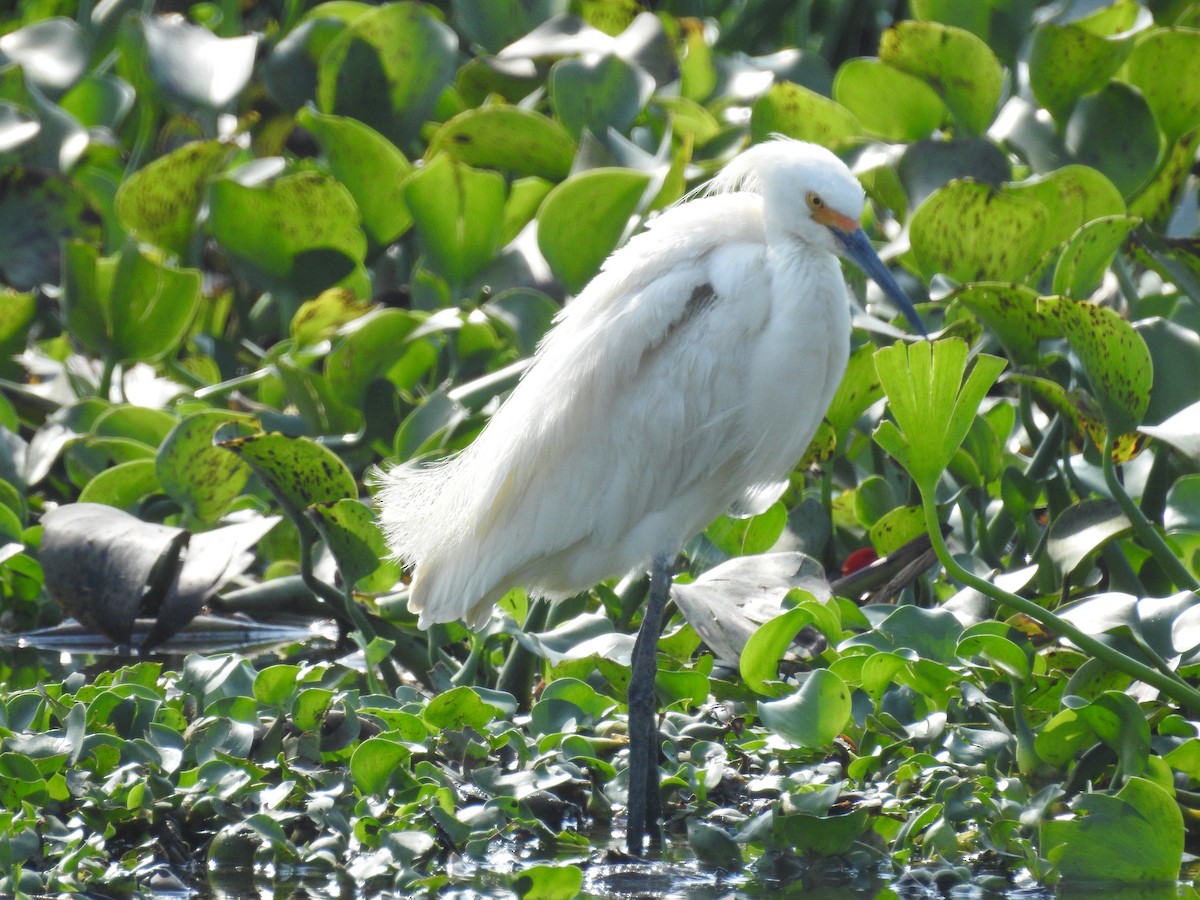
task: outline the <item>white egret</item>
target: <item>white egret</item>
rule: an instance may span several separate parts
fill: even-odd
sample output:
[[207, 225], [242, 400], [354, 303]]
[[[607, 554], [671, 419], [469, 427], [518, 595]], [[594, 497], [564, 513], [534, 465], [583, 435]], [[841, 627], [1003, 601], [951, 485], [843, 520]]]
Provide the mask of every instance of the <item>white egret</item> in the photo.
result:
[[684, 543], [728, 508], [747, 515], [773, 503], [813, 436], [843, 375], [849, 352], [850, 306], [838, 258], [847, 256], [865, 270], [922, 333], [920, 318], [859, 227], [865, 192], [847, 167], [827, 149], [781, 137], [749, 148], [724, 168], [700, 196], [669, 208], [608, 259], [599, 275], [559, 314], [518, 385], [467, 450], [430, 466], [401, 466], [384, 475], [377, 499], [389, 545], [413, 570], [409, 604], [422, 626], [459, 619], [480, 628], [503, 593], [518, 585], [549, 600], [570, 596], [609, 578], [649, 567], [651, 579], [645, 614], [634, 648], [629, 696], [629, 789], [627, 847], [640, 856], [647, 830], [657, 842], [660, 809], [654, 677], [657, 645], [674, 562]]

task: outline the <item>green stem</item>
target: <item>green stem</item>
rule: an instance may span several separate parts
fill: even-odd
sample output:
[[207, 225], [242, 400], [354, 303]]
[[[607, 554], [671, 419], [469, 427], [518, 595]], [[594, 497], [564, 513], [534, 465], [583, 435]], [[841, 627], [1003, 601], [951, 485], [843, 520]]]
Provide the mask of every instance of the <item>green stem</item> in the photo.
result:
[[1114, 436], [1109, 432], [1105, 440], [1102, 465], [1106, 483], [1111, 494], [1132, 524], [1136, 536], [1151, 553], [1155, 560], [1177, 587], [1193, 591], [1200, 590], [1200, 584], [1171, 550], [1162, 536], [1124, 489], [1117, 476], [1112, 459], [1114, 447]]
[[952, 578], [1015, 610], [1069, 640], [1082, 650], [1134, 678], [1152, 686], [1193, 713], [1200, 713], [1200, 693], [1176, 675], [1169, 675], [1130, 657], [1092, 637], [1061, 617], [1031, 601], [1006, 591], [966, 570], [954, 560], [943, 538], [933, 491], [922, 488], [922, 501], [927, 530], [937, 557]]
[[254, 384], [267, 378], [271, 373], [270, 368], [264, 367], [216, 384], [201, 387], [193, 393], [197, 399], [203, 399], [229, 393]]
[[[306, 532], [310, 530], [301, 526], [309, 524], [304, 520], [296, 523], [301, 532], [300, 543], [300, 567], [302, 580], [316, 596], [327, 604], [343, 624], [348, 624], [357, 631], [359, 645], [365, 656], [368, 645], [375, 639], [376, 634], [361, 608], [344, 592], [317, 577], [313, 569], [312, 543]], [[370, 689], [377, 693], [384, 693], [373, 667], [367, 664], [366, 673]], [[389, 688], [393, 691], [399, 684], [394, 672], [384, 667], [380, 667]]]
[[101, 377], [97, 389], [97, 395], [101, 398], [106, 401], [110, 400], [111, 388], [116, 365], [116, 359], [111, 357], [106, 357]]

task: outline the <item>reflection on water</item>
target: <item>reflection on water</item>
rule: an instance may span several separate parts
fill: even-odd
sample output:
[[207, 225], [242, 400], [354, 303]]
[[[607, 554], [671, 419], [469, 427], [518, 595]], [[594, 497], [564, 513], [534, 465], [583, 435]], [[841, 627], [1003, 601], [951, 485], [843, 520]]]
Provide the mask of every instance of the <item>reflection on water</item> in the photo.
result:
[[95, 674], [143, 661], [161, 662], [166, 670], [179, 670], [186, 656], [193, 654], [233, 653], [249, 656], [283, 646], [302, 644], [313, 650], [332, 647], [337, 639], [336, 625], [330, 621], [297, 617], [295, 623], [277, 622], [266, 624], [238, 617], [198, 616], [166, 642], [145, 653], [134, 650], [153, 625], [153, 620], [136, 620], [130, 647], [118, 646], [108, 637], [89, 630], [69, 619], [57, 626], [19, 634], [0, 634], [0, 681], [9, 691], [35, 687], [48, 681], [59, 681], [76, 672]]

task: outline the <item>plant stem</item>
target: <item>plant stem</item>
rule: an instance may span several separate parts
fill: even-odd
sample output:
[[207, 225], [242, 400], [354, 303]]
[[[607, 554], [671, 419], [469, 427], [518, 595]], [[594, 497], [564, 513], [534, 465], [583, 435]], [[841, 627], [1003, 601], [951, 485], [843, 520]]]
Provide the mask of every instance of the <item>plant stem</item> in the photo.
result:
[[97, 395], [101, 398], [106, 401], [110, 400], [111, 387], [116, 366], [116, 360], [110, 356], [106, 356], [103, 369], [99, 383], [97, 387]]
[[1101, 660], [1114, 668], [1152, 686], [1193, 713], [1200, 713], [1200, 693], [1177, 675], [1168, 675], [1126, 655], [1082, 631], [1076, 626], [1036, 603], [1006, 591], [966, 570], [954, 560], [942, 536], [936, 504], [932, 491], [922, 490], [922, 501], [927, 530], [938, 559], [952, 578], [1017, 611], [1072, 642], [1083, 651]]
[[1138, 538], [1149, 551], [1168, 577], [1180, 588], [1195, 591], [1200, 590], [1200, 585], [1166, 543], [1163, 538], [1124, 489], [1117, 477], [1112, 458], [1114, 446], [1114, 437], [1110, 432], [1105, 439], [1102, 468], [1109, 491], [1131, 523]]

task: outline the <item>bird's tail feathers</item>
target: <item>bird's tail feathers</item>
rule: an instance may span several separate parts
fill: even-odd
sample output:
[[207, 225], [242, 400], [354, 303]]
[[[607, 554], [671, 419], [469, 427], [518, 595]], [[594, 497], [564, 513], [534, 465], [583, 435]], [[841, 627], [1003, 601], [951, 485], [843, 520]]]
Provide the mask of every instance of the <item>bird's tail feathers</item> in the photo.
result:
[[454, 473], [460, 462], [460, 457], [452, 457], [432, 463], [407, 463], [390, 469], [379, 476], [376, 503], [385, 537], [396, 558], [409, 565], [415, 565], [460, 536], [462, 516], [456, 508], [459, 504]]

